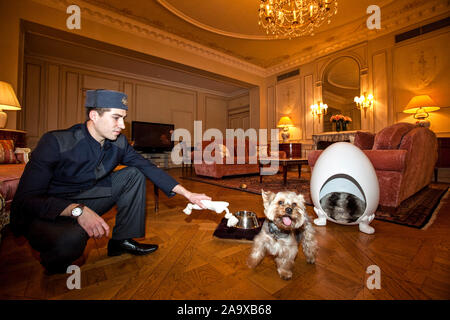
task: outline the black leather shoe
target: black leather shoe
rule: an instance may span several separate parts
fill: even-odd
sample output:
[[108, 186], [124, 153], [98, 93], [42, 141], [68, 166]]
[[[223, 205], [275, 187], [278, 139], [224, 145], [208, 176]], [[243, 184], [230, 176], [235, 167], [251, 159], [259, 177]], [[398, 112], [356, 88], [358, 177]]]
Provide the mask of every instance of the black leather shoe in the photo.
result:
[[45, 275], [50, 276], [58, 274], [66, 274], [68, 266], [62, 266], [58, 267], [46, 267], [44, 273]]
[[108, 243], [108, 256], [117, 256], [123, 253], [129, 253], [135, 255], [145, 255], [153, 252], [158, 249], [158, 245], [154, 244], [143, 244], [139, 243], [132, 239], [116, 240], [110, 239]]

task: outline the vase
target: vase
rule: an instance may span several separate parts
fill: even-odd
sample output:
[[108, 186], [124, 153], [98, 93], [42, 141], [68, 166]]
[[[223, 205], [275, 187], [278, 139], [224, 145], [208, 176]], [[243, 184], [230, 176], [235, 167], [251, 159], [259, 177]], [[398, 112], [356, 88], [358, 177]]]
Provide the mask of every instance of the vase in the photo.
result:
[[347, 124], [344, 120], [344, 122], [342, 122], [342, 131], [347, 131]]
[[335, 122], [336, 124], [336, 132], [340, 132], [342, 129], [342, 122], [340, 121]]

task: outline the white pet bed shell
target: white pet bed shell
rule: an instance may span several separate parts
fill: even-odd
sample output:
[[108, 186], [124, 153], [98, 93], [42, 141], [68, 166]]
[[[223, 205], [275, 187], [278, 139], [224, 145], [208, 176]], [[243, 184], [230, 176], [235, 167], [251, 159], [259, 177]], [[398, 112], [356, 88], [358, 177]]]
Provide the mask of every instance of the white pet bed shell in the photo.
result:
[[[339, 142], [331, 145], [323, 151], [316, 162], [311, 176], [310, 189], [311, 197], [314, 204], [314, 210], [319, 217], [313, 221], [317, 225], [322, 226], [326, 225], [327, 220], [340, 224], [353, 225], [359, 224], [359, 231], [369, 234], [374, 233], [374, 228], [369, 225], [374, 218], [379, 201], [379, 185], [375, 170], [372, 164], [366, 155], [357, 147], [350, 143], [344, 142]], [[366, 206], [364, 212], [356, 222], [346, 223], [339, 222], [328, 216], [326, 212], [321, 208], [320, 199], [330, 192], [345, 192], [353, 194], [362, 200]]]

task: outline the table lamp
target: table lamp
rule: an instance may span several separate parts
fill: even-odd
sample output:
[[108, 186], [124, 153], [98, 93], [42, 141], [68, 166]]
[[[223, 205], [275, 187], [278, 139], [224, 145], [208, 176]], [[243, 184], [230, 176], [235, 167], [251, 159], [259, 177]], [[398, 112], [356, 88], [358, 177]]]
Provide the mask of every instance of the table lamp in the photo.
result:
[[440, 109], [432, 99], [427, 95], [420, 95], [412, 98], [409, 102], [406, 107], [403, 111], [405, 113], [414, 113], [414, 118], [418, 120], [416, 123], [417, 125], [425, 127], [430, 127], [430, 122], [427, 118], [429, 117], [429, 112], [436, 111]]
[[7, 114], [2, 110], [21, 110], [21, 107], [19, 103], [12, 87], [9, 83], [0, 81], [0, 128], [4, 128], [6, 126], [7, 118]]
[[291, 119], [287, 116], [283, 116], [279, 121], [277, 127], [282, 128], [283, 128], [283, 130], [281, 134], [283, 141], [283, 143], [288, 143], [290, 134], [289, 133], [289, 127], [294, 127], [294, 124], [293, 124]]

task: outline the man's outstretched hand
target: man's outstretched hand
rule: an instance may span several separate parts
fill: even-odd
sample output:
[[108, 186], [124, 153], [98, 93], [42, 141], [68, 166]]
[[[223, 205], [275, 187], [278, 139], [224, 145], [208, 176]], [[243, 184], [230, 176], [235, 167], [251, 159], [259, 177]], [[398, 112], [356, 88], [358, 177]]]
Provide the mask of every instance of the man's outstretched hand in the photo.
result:
[[206, 207], [202, 204], [201, 200], [211, 200], [211, 197], [207, 196], [204, 194], [190, 193], [190, 197], [186, 197], [192, 204], [196, 204], [200, 206], [202, 209], [206, 209]]
[[204, 194], [193, 193], [187, 190], [182, 186], [179, 183], [178, 185], [174, 187], [172, 191], [178, 194], [182, 195], [187, 199], [188, 199], [190, 203], [195, 204], [196, 204], [202, 208], [202, 209], [206, 209], [206, 207], [202, 204], [201, 200], [213, 200], [208, 196]]

